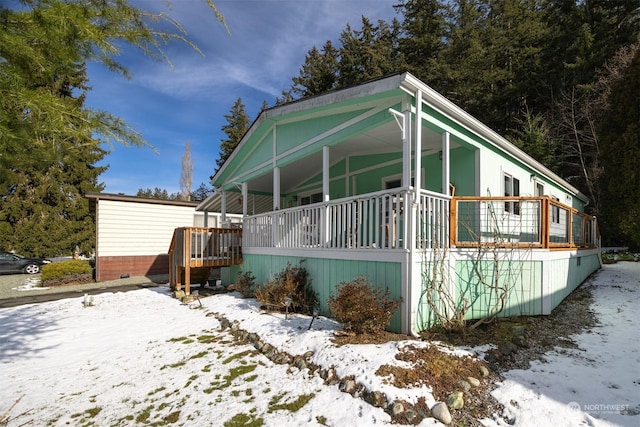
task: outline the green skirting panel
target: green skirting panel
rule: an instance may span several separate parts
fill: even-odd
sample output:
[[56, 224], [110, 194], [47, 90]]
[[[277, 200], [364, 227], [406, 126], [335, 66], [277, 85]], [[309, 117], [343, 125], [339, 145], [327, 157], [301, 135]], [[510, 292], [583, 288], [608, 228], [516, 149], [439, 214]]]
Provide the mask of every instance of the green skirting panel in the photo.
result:
[[[270, 280], [290, 263], [296, 265], [303, 260], [303, 267], [307, 269], [311, 283], [319, 298], [323, 315], [330, 316], [327, 301], [329, 297], [342, 282], [348, 282], [359, 276], [366, 276], [371, 285], [383, 289], [388, 288], [392, 298], [401, 298], [401, 264], [394, 262], [366, 261], [355, 260], [295, 257], [274, 255], [259, 255], [243, 254], [243, 260], [242, 271], [250, 271], [256, 278], [256, 284], [264, 283]], [[393, 316], [388, 330], [396, 332], [401, 332], [401, 318], [400, 308]]]
[[500, 317], [542, 314], [542, 261], [527, 261], [509, 260], [496, 262], [492, 260], [457, 261], [456, 266], [456, 293], [459, 301], [467, 301], [469, 308], [465, 319], [476, 319], [484, 317], [504, 304], [504, 309], [500, 312]]

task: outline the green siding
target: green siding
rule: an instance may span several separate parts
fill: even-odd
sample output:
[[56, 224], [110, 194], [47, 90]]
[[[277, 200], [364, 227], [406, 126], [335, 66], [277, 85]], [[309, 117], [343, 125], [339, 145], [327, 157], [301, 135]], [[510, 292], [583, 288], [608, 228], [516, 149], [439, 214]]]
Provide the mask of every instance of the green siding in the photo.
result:
[[[304, 257], [293, 257], [273, 255], [253, 255], [245, 254], [243, 260], [243, 271], [250, 271], [256, 278], [256, 283], [264, 283], [271, 279], [274, 275], [284, 269], [288, 263], [295, 265], [302, 260], [305, 260], [303, 265], [307, 270], [314, 289], [317, 293], [320, 301], [323, 315], [330, 315], [327, 304], [328, 298], [340, 283], [350, 281], [359, 276], [366, 276], [371, 285], [382, 288], [389, 288], [392, 298], [401, 298], [401, 268], [400, 263], [371, 261], [359, 261], [340, 259], [327, 259]], [[400, 309], [393, 315], [389, 329], [396, 332], [401, 332], [401, 320]]]
[[498, 261], [498, 265], [493, 261], [457, 261], [456, 266], [456, 290], [459, 301], [465, 299], [469, 302], [470, 306], [466, 319], [478, 319], [486, 316], [498, 301], [499, 292], [491, 288], [494, 284], [501, 288], [509, 288], [508, 295], [504, 309], [500, 314], [501, 317], [542, 314], [542, 288], [541, 284], [542, 272], [542, 262], [538, 261]]
[[302, 123], [297, 122], [279, 125], [277, 127], [277, 156], [287, 151], [295, 148], [300, 144], [326, 132], [357, 116], [366, 112], [368, 110], [358, 110], [340, 114], [328, 115], [307, 119]]

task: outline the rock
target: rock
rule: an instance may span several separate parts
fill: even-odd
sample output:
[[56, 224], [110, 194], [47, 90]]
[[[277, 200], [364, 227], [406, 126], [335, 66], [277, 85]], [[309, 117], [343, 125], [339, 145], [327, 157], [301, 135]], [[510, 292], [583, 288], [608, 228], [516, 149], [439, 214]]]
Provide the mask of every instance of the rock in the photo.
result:
[[304, 358], [300, 356], [296, 356], [294, 359], [294, 364], [298, 369], [303, 370], [307, 368], [307, 366], [306, 362]]
[[442, 402], [437, 402], [431, 409], [431, 413], [433, 417], [444, 424], [450, 424], [452, 421], [452, 417], [448, 408], [446, 404]]
[[339, 387], [340, 391], [353, 395], [356, 391], [356, 382], [352, 379], [346, 379], [341, 382]]
[[446, 403], [449, 408], [454, 409], [462, 409], [464, 406], [463, 392], [454, 392], [450, 394], [449, 394], [447, 398], [447, 402]]
[[178, 290], [174, 291], [174, 297], [177, 299], [181, 299], [186, 295], [184, 291], [182, 290]]
[[467, 380], [470, 385], [474, 387], [478, 387], [480, 384], [480, 380], [476, 379], [478, 378], [471, 377], [467, 377]]
[[489, 376], [490, 375], [490, 371], [489, 370], [486, 366], [482, 365], [479, 368], [481, 375], [485, 378]]
[[417, 412], [413, 409], [407, 409], [404, 415], [406, 420], [408, 423], [413, 425], [417, 424], [421, 421], [419, 416]]
[[526, 348], [529, 346], [528, 343], [528, 342], [524, 336], [520, 335], [519, 335], [512, 338], [511, 342], [517, 346], [522, 348]]
[[365, 401], [371, 405], [375, 407], [382, 408], [387, 408], [388, 402], [385, 394], [376, 390], [365, 395]]
[[508, 355], [513, 353], [517, 351], [517, 349], [516, 345], [510, 342], [505, 342], [507, 343], [502, 344], [499, 349], [502, 354], [504, 355]]
[[396, 417], [404, 413], [405, 411], [405, 407], [403, 403], [399, 401], [394, 401], [391, 407], [391, 412], [392, 416]]
[[521, 325], [518, 325], [513, 327], [513, 333], [517, 336], [523, 336], [525, 332], [525, 326]]
[[495, 364], [501, 362], [504, 358], [504, 357], [503, 353], [499, 350], [495, 349], [488, 350], [485, 356], [485, 360], [490, 363], [494, 363]]
[[460, 380], [459, 383], [462, 388], [464, 392], [468, 392], [471, 388], [471, 384], [468, 381], [464, 380]]
[[333, 385], [338, 383], [339, 379], [336, 374], [334, 368], [329, 368], [327, 371], [327, 375], [325, 380], [325, 384], [328, 385]]

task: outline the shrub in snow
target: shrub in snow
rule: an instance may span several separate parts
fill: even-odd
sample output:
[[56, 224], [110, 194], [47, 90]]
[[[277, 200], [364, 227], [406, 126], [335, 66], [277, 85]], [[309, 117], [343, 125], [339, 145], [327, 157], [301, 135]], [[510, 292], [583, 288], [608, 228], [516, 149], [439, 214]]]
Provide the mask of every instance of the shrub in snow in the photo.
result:
[[349, 332], [353, 332], [357, 334], [368, 333], [377, 333], [387, 329], [393, 313], [400, 305], [403, 299], [392, 299], [388, 288], [384, 290], [369, 286], [366, 277], [358, 277], [350, 282], [342, 282], [336, 291], [328, 300], [328, 305], [334, 318], [343, 324], [344, 329]]
[[295, 266], [288, 263], [286, 268], [281, 271], [270, 281], [265, 284], [256, 287], [255, 292], [256, 299], [261, 303], [262, 307], [273, 310], [303, 313], [310, 313], [314, 306], [318, 305], [318, 298], [316, 293], [312, 289], [307, 270], [301, 266], [304, 260]]

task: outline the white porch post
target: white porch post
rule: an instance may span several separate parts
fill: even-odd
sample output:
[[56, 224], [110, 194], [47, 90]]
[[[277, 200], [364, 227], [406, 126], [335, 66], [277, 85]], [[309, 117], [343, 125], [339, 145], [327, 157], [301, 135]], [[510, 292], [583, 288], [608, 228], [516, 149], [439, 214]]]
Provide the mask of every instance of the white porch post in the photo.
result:
[[275, 211], [280, 209], [280, 167], [274, 167], [273, 170], [273, 210]]
[[411, 110], [406, 100], [403, 103], [403, 126], [402, 131], [403, 153], [403, 163], [402, 186], [407, 187], [411, 185]]
[[248, 206], [248, 186], [247, 182], [243, 182], [242, 185], [241, 189], [242, 193], [242, 213], [243, 217], [247, 216]]
[[329, 189], [329, 184], [330, 180], [329, 173], [330, 150], [329, 146], [323, 146], [323, 154], [322, 175], [323, 202], [328, 202], [330, 198]]
[[[330, 178], [329, 176], [330, 154], [330, 150], [329, 146], [323, 146], [323, 154], [322, 177], [323, 198], [323, 202], [329, 202], [330, 198], [329, 189]], [[320, 229], [322, 234], [324, 243], [329, 242], [331, 238], [330, 233], [330, 213], [328, 205], [324, 205], [324, 209], [321, 227]]]
[[414, 185], [417, 197], [419, 195], [419, 191], [422, 187], [421, 176], [421, 154], [422, 148], [421, 144], [422, 114], [422, 91], [418, 90], [416, 93], [415, 132], [415, 168]]
[[449, 181], [450, 182], [450, 133], [445, 131], [442, 135], [442, 184], [443, 186], [442, 193], [450, 197]]
[[227, 193], [223, 190], [221, 190], [221, 222], [222, 222], [226, 221], [226, 217], [227, 211], [226, 213], [227, 205]]

